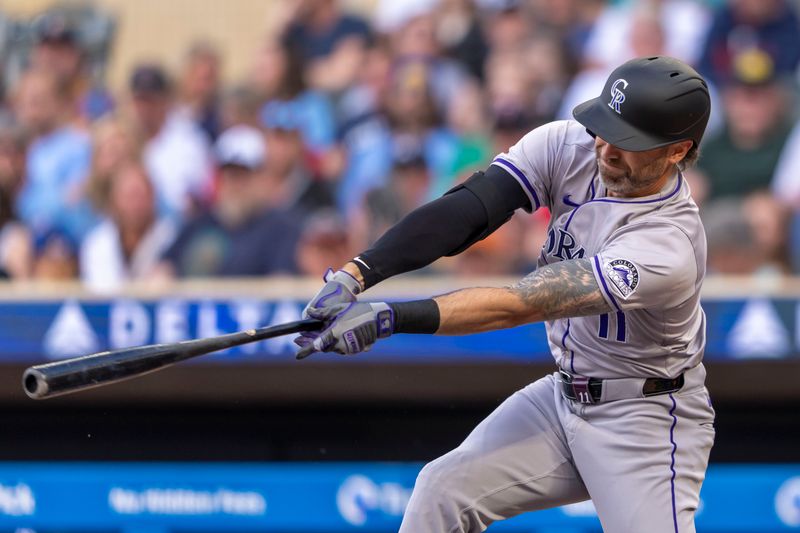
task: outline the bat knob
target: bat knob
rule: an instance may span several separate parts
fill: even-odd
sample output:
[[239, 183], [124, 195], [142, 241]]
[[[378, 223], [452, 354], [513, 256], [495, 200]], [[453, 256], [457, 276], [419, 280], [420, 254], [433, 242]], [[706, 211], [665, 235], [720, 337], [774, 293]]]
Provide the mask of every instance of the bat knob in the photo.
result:
[[23, 375], [23, 388], [28, 396], [33, 399], [40, 399], [45, 397], [49, 391], [48, 385], [44, 377], [41, 372], [33, 368], [27, 368]]

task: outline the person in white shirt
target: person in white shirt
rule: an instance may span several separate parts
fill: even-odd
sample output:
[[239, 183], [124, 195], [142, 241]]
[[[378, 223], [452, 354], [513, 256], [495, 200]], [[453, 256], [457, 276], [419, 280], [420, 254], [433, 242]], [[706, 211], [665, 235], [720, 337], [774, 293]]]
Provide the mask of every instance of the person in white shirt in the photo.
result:
[[119, 290], [126, 281], [147, 279], [153, 273], [161, 255], [174, 240], [177, 229], [169, 217], [158, 217], [156, 212], [154, 188], [144, 167], [138, 161], [131, 161], [121, 166], [112, 177], [108, 202], [108, 217], [91, 231], [83, 241], [80, 251], [80, 274], [82, 282], [91, 290], [102, 292]]
[[164, 71], [156, 65], [142, 65], [135, 69], [130, 81], [130, 88], [135, 119], [144, 134], [146, 140], [143, 155], [144, 163], [155, 188], [159, 211], [163, 214], [179, 219], [184, 219], [194, 206], [210, 194], [213, 169], [210, 144], [206, 136], [187, 114], [179, 111], [173, 104], [171, 85]]

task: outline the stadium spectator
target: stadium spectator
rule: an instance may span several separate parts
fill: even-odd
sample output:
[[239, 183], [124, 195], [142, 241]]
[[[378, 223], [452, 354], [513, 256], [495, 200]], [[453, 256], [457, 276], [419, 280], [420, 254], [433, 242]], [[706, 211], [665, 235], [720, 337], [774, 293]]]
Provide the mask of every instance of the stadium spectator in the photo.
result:
[[75, 120], [78, 125], [85, 126], [113, 109], [114, 104], [113, 99], [109, 92], [95, 81], [88, 70], [85, 54], [78, 29], [66, 13], [56, 10], [43, 14], [35, 23], [36, 41], [30, 53], [30, 64], [33, 68], [53, 72], [67, 88], [70, 103], [69, 108], [70, 120]]
[[354, 39], [366, 44], [371, 38], [371, 30], [365, 20], [355, 14], [343, 13], [339, 0], [296, 0], [294, 4], [294, 11], [291, 15], [283, 36], [284, 43], [290, 48], [298, 51], [305, 63], [328, 57], [336, 53], [337, 48], [347, 41]]
[[525, 9], [526, 5], [523, 0], [492, 0], [479, 2], [483, 5], [484, 32], [487, 38], [491, 52], [500, 54], [520, 50], [528, 41], [532, 37], [533, 31], [532, 21], [529, 12]]
[[58, 229], [54, 229], [36, 237], [34, 247], [34, 278], [43, 281], [71, 281], [77, 278], [78, 274], [77, 244], [73, 239]]
[[291, 214], [264, 204], [264, 167], [267, 155], [263, 134], [258, 130], [244, 126], [237, 126], [222, 133], [215, 146], [216, 157], [221, 170], [217, 197], [211, 208], [202, 212], [189, 221], [180, 231], [176, 240], [165, 254], [159, 269], [159, 277], [250, 276], [296, 272], [295, 250], [300, 230], [299, 221]]
[[783, 76], [793, 76], [800, 64], [800, 21], [792, 3], [786, 0], [731, 0], [721, 4], [715, 14], [707, 36], [699, 63], [699, 71], [716, 84], [723, 84], [736, 67], [736, 58], [743, 53], [753, 49], [763, 50], [773, 58], [776, 74]]
[[[415, 150], [419, 151], [424, 159], [431, 180], [426, 194], [421, 200], [429, 201], [452, 186], [452, 173], [458, 153], [458, 138], [443, 122], [443, 116], [436, 104], [434, 94], [434, 82], [435, 70], [428, 61], [407, 59], [396, 64], [391, 87], [386, 102], [386, 110], [390, 133], [390, 140], [393, 154]], [[448, 101], [447, 108], [459, 92], [454, 91]], [[460, 85], [459, 91], [463, 89], [464, 85]]]
[[367, 46], [372, 38], [370, 28], [360, 16], [342, 12], [339, 0], [300, 0], [293, 17], [283, 35], [283, 43], [289, 50], [298, 55], [306, 71], [309, 86], [335, 96], [342, 92], [355, 81], [363, 61]]
[[[448, 187], [467, 178], [472, 172], [485, 168], [494, 156], [490, 132], [491, 123], [483, 92], [479, 84], [473, 83], [463, 87], [451, 104], [447, 114], [447, 122], [449, 127], [456, 135], [458, 144], [449, 179], [449, 183], [442, 183], [443, 187]], [[445, 190], [433, 191], [434, 195], [445, 192]]]
[[492, 49], [486, 64], [485, 96], [492, 123], [493, 153], [503, 153], [530, 130], [544, 122], [545, 118], [540, 116], [536, 102], [537, 94], [533, 85], [533, 78], [528, 68], [520, 68], [519, 65], [529, 62], [521, 47], [505, 49]]
[[746, 197], [744, 203], [745, 217], [751, 225], [753, 229], [757, 246], [762, 250], [765, 260], [760, 273], [781, 274], [787, 274], [791, 271], [790, 256], [788, 245], [789, 209], [767, 191], [759, 191]]
[[753, 49], [741, 54], [735, 59], [730, 78], [721, 88], [725, 122], [723, 130], [707, 139], [702, 146], [702, 154], [697, 169], [708, 180], [709, 200], [725, 196], [743, 196], [755, 191], [769, 189], [781, 152], [790, 132], [791, 124], [786, 112], [789, 96], [777, 72], [769, 55], [762, 51]]
[[[321, 167], [325, 157], [334, 146], [336, 135], [336, 127], [333, 109], [329, 100], [323, 93], [307, 88], [304, 67], [297, 52], [275, 41], [270, 41], [259, 51], [260, 58], [255, 68], [262, 72], [254, 73], [254, 86], [262, 91], [262, 97], [265, 102], [261, 110], [262, 124], [271, 116], [278, 114], [291, 114], [299, 127], [306, 150]], [[338, 169], [333, 169], [327, 175], [333, 177]]]
[[[657, 37], [661, 42], [658, 47], [663, 53], [680, 59], [690, 64], [696, 64], [702, 52], [704, 40], [711, 22], [711, 16], [703, 3], [692, 0], [645, 0], [633, 2], [609, 2], [598, 18], [591, 33], [588, 38], [582, 54], [584, 65], [609, 72], [619, 62], [643, 55], [641, 42], [648, 39], [648, 33], [654, 26], [652, 22], [661, 22]], [[646, 12], [653, 21], [642, 27], [647, 20]]]
[[221, 102], [220, 117], [223, 130], [239, 125], [244, 125], [256, 128], [261, 127], [259, 113], [261, 105], [261, 101], [257, 91], [252, 88], [249, 85], [244, 84], [234, 86], [224, 91], [221, 98]]
[[533, 114], [530, 109], [513, 107], [495, 110], [493, 118], [492, 143], [494, 154], [506, 152], [509, 148], [518, 142], [523, 136], [534, 128], [542, 124], [541, 119]]
[[383, 186], [387, 182], [391, 164], [391, 148], [389, 140], [389, 129], [384, 112], [385, 103], [388, 97], [392, 59], [388, 46], [377, 44], [369, 49], [365, 63], [360, 71], [359, 81], [349, 89], [340, 100], [340, 142], [346, 157], [343, 173], [338, 185], [337, 196], [337, 204], [347, 220], [358, 210], [366, 191]]
[[158, 219], [153, 186], [141, 162], [132, 159], [115, 166], [109, 185], [106, 218], [87, 235], [80, 248], [79, 261], [81, 280], [87, 288], [98, 292], [119, 290], [125, 282], [136, 280], [147, 280], [153, 274], [162, 255], [173, 241], [176, 233], [174, 222], [166, 217]]
[[335, 211], [329, 209], [319, 211], [313, 214], [305, 221], [296, 250], [298, 274], [317, 277], [328, 268], [340, 260], [348, 261], [353, 255], [355, 250], [351, 245], [352, 238], [344, 221]]
[[777, 200], [767, 193], [755, 193], [746, 198], [730, 196], [710, 202], [703, 207], [701, 214], [706, 232], [708, 244], [708, 269], [711, 273], [734, 275], [768, 275], [783, 274], [789, 271], [787, 247], [787, 237], [786, 210]]
[[370, 245], [388, 229], [403, 217], [424, 202], [431, 186], [432, 179], [425, 158], [422, 145], [415, 142], [407, 144], [398, 144], [394, 146], [391, 177], [385, 186], [366, 191], [360, 209], [352, 214], [352, 225], [357, 248]]
[[120, 165], [134, 159], [140, 159], [142, 150], [142, 141], [138, 132], [132, 123], [120, 115], [107, 115], [95, 122], [92, 126], [92, 151], [91, 166], [85, 186], [85, 193], [95, 210], [105, 214], [108, 204], [112, 178]]
[[[462, 278], [494, 276], [506, 276], [519, 273], [524, 266], [523, 249], [520, 245], [523, 240], [524, 223], [520, 220], [516, 220], [505, 225], [487, 238], [476, 243], [460, 254], [445, 262], [443, 266], [449, 273]], [[503, 257], [504, 261], [498, 261], [496, 257]]]
[[79, 241], [86, 232], [96, 221], [96, 217], [83, 197], [83, 184], [89, 169], [91, 145], [88, 136], [68, 123], [69, 92], [67, 86], [51, 72], [37, 69], [27, 70], [18, 83], [14, 96], [14, 109], [16, 118], [30, 139], [27, 155], [25, 181], [16, 203], [17, 214], [32, 230], [37, 239], [54, 231], [65, 233], [72, 241]]
[[600, 16], [604, 14], [607, 4], [606, 0], [533, 0], [529, 2], [531, 7], [532, 17], [536, 37], [545, 37], [558, 41], [568, 54], [572, 63], [582, 57], [588, 40], [592, 34]]
[[212, 170], [210, 148], [206, 136], [193, 122], [177, 109], [173, 100], [173, 91], [166, 74], [162, 68], [156, 65], [143, 64], [135, 68], [130, 79], [129, 87], [132, 98], [134, 120], [144, 136], [144, 163], [155, 187], [159, 208], [168, 216], [182, 217], [197, 207], [209, 193]]
[[563, 43], [560, 39], [546, 36], [537, 36], [528, 43], [523, 52], [524, 69], [528, 74], [531, 93], [532, 113], [548, 122], [555, 119], [565, 92], [573, 75], [573, 61]]
[[745, 217], [745, 213], [742, 198], [728, 197], [704, 205], [701, 214], [708, 242], [707, 259], [707, 268], [709, 273], [717, 274], [748, 275], [757, 271], [764, 261], [763, 251], [757, 248], [753, 229]]
[[[616, 10], [623, 10], [624, 16], [622, 20], [632, 19], [624, 24], [625, 31], [621, 32], [611, 24], [606, 28], [602, 16], [598, 23], [602, 25], [596, 29], [590, 41], [598, 40], [597, 34], [612, 31], [618, 36], [610, 41], [612, 46], [630, 48], [625, 53], [626, 58], [651, 56], [667, 54], [666, 29], [658, 3], [646, 2], [612, 7], [606, 16], [616, 20], [619, 15]], [[585, 55], [581, 70], [576, 74], [567, 88], [557, 115], [558, 119], [572, 119], [572, 111], [576, 105], [598, 95], [603, 89], [606, 80], [611, 71], [618, 62], [618, 58], [594, 58]], [[591, 44], [587, 44], [587, 50], [591, 50]]]
[[[470, 81], [470, 76], [460, 64], [442, 55], [442, 48], [436, 36], [436, 24], [434, 4], [426, 0], [418, 0], [409, 3], [410, 9], [400, 17], [387, 37], [394, 60], [393, 68], [396, 73], [395, 79], [402, 79], [407, 68], [418, 69], [420, 65], [424, 65], [427, 90], [437, 113], [443, 116], [459, 89]], [[419, 4], [419, 11], [413, 10], [414, 4]], [[398, 5], [404, 2], [393, 2]]]
[[279, 106], [266, 106], [260, 116], [266, 128], [266, 136], [269, 154], [260, 190], [264, 204], [303, 215], [324, 208], [331, 207], [334, 203], [334, 185], [331, 181], [320, 179], [313, 169], [313, 158], [306, 152], [303, 140], [303, 122], [296, 109], [291, 106]]
[[17, 220], [15, 213], [15, 200], [20, 190], [25, 173], [25, 163], [26, 141], [23, 133], [18, 127], [5, 126], [0, 129], [0, 277], [15, 279], [26, 279], [32, 274], [33, 258], [33, 245], [31, 233], [26, 226]]
[[488, 52], [488, 45], [481, 24], [477, 8], [472, 0], [443, 0], [436, 12], [436, 26], [435, 31], [436, 37], [442, 49], [443, 55], [457, 62], [468, 72], [478, 80], [483, 80], [484, 74], [483, 68]]
[[207, 134], [210, 142], [214, 141], [220, 132], [221, 124], [219, 94], [221, 90], [220, 71], [221, 58], [217, 49], [208, 42], [200, 41], [190, 46], [183, 63], [180, 79], [178, 94], [179, 107], [201, 129]]

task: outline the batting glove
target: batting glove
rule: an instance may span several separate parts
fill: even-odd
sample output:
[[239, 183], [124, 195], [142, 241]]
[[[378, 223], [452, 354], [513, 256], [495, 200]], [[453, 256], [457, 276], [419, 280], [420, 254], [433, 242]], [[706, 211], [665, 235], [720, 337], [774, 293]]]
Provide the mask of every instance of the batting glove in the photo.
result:
[[335, 272], [329, 268], [323, 277], [325, 284], [315, 297], [308, 303], [303, 312], [303, 318], [313, 318], [321, 320], [326, 320], [336, 315], [332, 308], [342, 304], [349, 304], [356, 301], [356, 295], [361, 292], [361, 287], [358, 281], [350, 274], [342, 270]]
[[385, 303], [351, 303], [333, 306], [334, 317], [327, 327], [314, 339], [304, 336], [298, 337], [295, 341], [301, 348], [296, 355], [296, 359], [303, 359], [315, 352], [334, 352], [345, 355], [352, 355], [370, 349], [377, 339], [389, 337], [394, 330], [394, 314], [391, 308]]
[[[322, 278], [326, 283], [318, 293], [305, 307], [302, 314], [302, 318], [314, 318], [320, 320], [328, 320], [337, 313], [332, 311], [334, 307], [343, 304], [349, 304], [356, 301], [356, 295], [362, 290], [359, 282], [350, 274], [342, 270], [335, 272], [329, 268]], [[318, 331], [302, 332], [300, 337], [312, 341], [321, 335]], [[297, 338], [295, 342], [299, 344], [301, 339]]]

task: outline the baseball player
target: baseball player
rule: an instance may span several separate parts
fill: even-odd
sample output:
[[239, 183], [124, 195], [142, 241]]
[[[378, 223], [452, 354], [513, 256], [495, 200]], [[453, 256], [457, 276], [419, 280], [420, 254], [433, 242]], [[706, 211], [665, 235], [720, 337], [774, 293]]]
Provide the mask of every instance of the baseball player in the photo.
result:
[[[601, 95], [574, 108], [574, 121], [556, 121], [531, 131], [492, 164], [440, 198], [410, 214], [340, 271], [326, 274], [326, 284], [306, 308], [307, 315], [326, 320], [326, 330], [297, 338], [299, 359], [319, 350], [354, 355], [393, 333], [468, 334], [544, 320], [558, 370], [513, 394], [473, 430], [459, 447], [425, 466], [419, 475], [401, 527], [403, 533], [481, 532], [493, 522], [526, 512], [592, 499], [605, 532], [619, 533], [695, 532], [694, 518], [714, 436], [714, 414], [704, 382], [705, 318], [698, 299], [705, 272], [706, 243], [697, 208], [680, 170], [693, 162], [709, 116], [710, 102], [706, 82], [688, 65], [666, 56], [633, 59], [612, 72]], [[456, 254], [505, 223], [518, 208], [530, 212], [544, 206], [551, 211], [549, 235], [538, 261], [538, 268], [513, 286], [502, 288], [470, 288], [424, 300], [398, 303], [358, 303], [357, 295], [387, 277], [424, 266], [440, 256]]]

